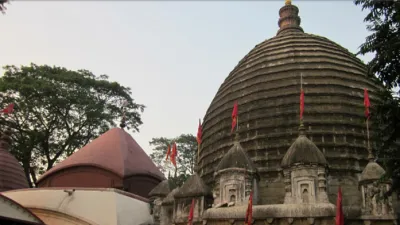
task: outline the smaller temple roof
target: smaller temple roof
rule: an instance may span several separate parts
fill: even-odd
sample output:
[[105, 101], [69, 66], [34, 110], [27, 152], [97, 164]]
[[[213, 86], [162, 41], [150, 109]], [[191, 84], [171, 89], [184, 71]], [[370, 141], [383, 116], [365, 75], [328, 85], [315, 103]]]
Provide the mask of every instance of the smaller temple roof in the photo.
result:
[[299, 136], [291, 146], [286, 153], [282, 160], [281, 165], [283, 167], [289, 167], [297, 163], [315, 164], [326, 165], [328, 164], [323, 154], [313, 142], [306, 137], [305, 133], [305, 129], [303, 124], [301, 124], [299, 130]]
[[8, 151], [11, 144], [11, 130], [7, 130], [0, 136], [0, 192], [12, 190], [17, 189], [29, 188], [29, 185], [22, 167], [16, 158]]
[[150, 191], [149, 196], [149, 197], [158, 196], [163, 197], [167, 196], [170, 192], [169, 184], [168, 180], [164, 180], [158, 184], [155, 188]]
[[187, 181], [182, 185], [174, 196], [176, 198], [195, 197], [212, 195], [210, 188], [207, 186], [205, 184], [198, 174], [196, 173], [189, 177]]
[[62, 170], [73, 167], [84, 166], [93, 166], [105, 169], [115, 173], [123, 178], [125, 178], [136, 175], [149, 175], [161, 180], [165, 179], [164, 176], [150, 158], [132, 137], [132, 136], [122, 129], [118, 128], [113, 128], [103, 134], [61, 162], [41, 176], [38, 183], [45, 178]]
[[245, 151], [238, 140], [238, 136], [236, 135], [235, 141], [233, 146], [231, 148], [224, 156], [221, 160], [216, 168], [216, 172], [229, 168], [244, 168], [253, 171], [257, 170], [254, 164]]
[[179, 190], [179, 188], [176, 188], [172, 190], [166, 197], [162, 202], [163, 205], [168, 205], [173, 204], [174, 200], [174, 196]]
[[378, 180], [385, 174], [385, 170], [377, 163], [373, 161], [370, 161], [364, 169], [361, 175], [360, 181], [365, 181]]

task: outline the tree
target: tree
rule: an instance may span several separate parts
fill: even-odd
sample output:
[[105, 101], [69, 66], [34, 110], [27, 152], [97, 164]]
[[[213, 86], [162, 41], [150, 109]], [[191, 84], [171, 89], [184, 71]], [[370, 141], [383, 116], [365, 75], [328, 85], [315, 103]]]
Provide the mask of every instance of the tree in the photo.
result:
[[368, 23], [367, 28], [372, 34], [366, 37], [365, 43], [361, 45], [359, 54], [375, 53], [374, 57], [368, 64], [371, 75], [375, 75], [389, 88], [397, 87], [400, 83], [400, 1], [395, 1], [355, 0], [355, 5], [361, 5], [363, 10], [369, 10], [369, 12], [365, 18], [364, 21]]
[[[130, 89], [115, 82], [110, 82], [106, 75], [97, 76], [86, 70], [72, 71], [65, 68], [31, 64], [30, 66], [23, 66], [19, 68], [14, 66], [6, 66], [4, 76], [0, 78], [0, 104], [3, 108], [10, 103], [15, 103], [15, 112], [0, 119], [1, 128], [8, 127], [13, 131], [13, 143], [11, 151], [21, 163], [31, 186], [36, 182], [36, 176], [52, 168], [55, 163], [69, 155], [112, 127], [116, 126], [116, 121], [124, 113], [127, 126], [136, 131], [142, 123], [140, 114], [145, 106], [135, 103], [132, 98]], [[124, 106], [124, 112], [121, 107]]]
[[8, 0], [0, 0], [0, 12], [5, 13], [5, 11], [7, 8], [5, 6], [6, 3], [8, 3]]
[[[171, 182], [171, 186], [176, 187], [182, 185], [190, 175], [194, 173], [194, 168], [197, 156], [197, 144], [196, 137], [191, 134], [183, 134], [178, 137], [174, 138], [169, 138], [163, 137], [153, 138], [149, 145], [153, 146], [153, 153], [150, 154], [150, 156], [153, 161], [164, 173], [168, 173], [168, 177]], [[177, 166], [176, 171], [170, 160], [166, 160], [166, 156], [169, 144], [176, 142], [177, 146]]]
[[355, 4], [361, 6], [363, 10], [370, 10], [364, 20], [367, 24], [367, 30], [371, 33], [360, 47], [360, 54], [375, 53], [374, 58], [368, 63], [369, 73], [370, 77], [378, 77], [386, 89], [380, 93], [382, 101], [376, 106], [377, 112], [373, 117], [379, 126], [380, 130], [378, 137], [380, 141], [377, 154], [381, 162], [385, 165], [386, 173], [386, 177], [390, 177], [394, 179], [393, 189], [400, 189], [398, 185], [400, 177], [400, 168], [398, 146], [400, 134], [400, 103], [399, 99], [392, 90], [399, 87], [400, 81], [400, 1], [354, 0]]

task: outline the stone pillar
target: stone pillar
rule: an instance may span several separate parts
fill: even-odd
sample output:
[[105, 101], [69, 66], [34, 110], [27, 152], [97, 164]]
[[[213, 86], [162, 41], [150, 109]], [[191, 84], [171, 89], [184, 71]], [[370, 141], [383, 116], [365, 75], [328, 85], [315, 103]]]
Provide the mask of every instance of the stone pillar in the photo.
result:
[[291, 203], [292, 193], [291, 177], [291, 173], [290, 170], [286, 169], [285, 169], [283, 173], [284, 173], [284, 178], [285, 192], [285, 196], [284, 203], [289, 204]]
[[328, 203], [329, 201], [327, 193], [327, 187], [326, 176], [326, 172], [325, 168], [320, 168], [322, 167], [318, 168], [318, 202], [324, 203]]

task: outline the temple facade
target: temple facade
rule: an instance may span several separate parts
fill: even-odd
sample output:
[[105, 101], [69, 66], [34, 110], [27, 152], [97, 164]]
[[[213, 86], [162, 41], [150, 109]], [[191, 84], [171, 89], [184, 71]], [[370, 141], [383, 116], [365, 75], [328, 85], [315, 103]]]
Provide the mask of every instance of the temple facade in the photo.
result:
[[[253, 192], [253, 203], [252, 224], [261, 225], [310, 225], [315, 224], [328, 225], [335, 224], [336, 204], [339, 186], [342, 190], [342, 202], [346, 225], [397, 224], [397, 196], [384, 196], [391, 187], [391, 180], [381, 180], [384, 170], [376, 161], [374, 155], [376, 126], [372, 123], [369, 130], [372, 138], [367, 138], [367, 130], [365, 121], [363, 100], [364, 88], [368, 88], [372, 105], [380, 100], [376, 94], [382, 87], [373, 78], [367, 77], [367, 67], [353, 54], [346, 49], [324, 37], [305, 33], [300, 24], [299, 9], [288, 0], [279, 11], [278, 30], [277, 35], [255, 46], [237, 65], [221, 85], [204, 118], [200, 154], [196, 172], [183, 186], [163, 195], [167, 198], [158, 201], [168, 200], [168, 204], [161, 204], [155, 224], [167, 225], [172, 224], [187, 224], [190, 202], [194, 199], [196, 203], [194, 213], [193, 224], [244, 224], [250, 192]], [[237, 100], [239, 107], [239, 119], [238, 128], [233, 136], [230, 131], [232, 107]], [[299, 96], [302, 89], [305, 93], [305, 103], [304, 120], [299, 120]]]

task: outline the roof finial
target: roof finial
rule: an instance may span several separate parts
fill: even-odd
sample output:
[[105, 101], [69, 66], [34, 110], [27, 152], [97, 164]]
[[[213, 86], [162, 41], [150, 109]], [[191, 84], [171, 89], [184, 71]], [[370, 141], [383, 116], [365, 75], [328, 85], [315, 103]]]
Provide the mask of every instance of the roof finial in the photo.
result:
[[236, 143], [240, 142], [239, 141], [239, 135], [238, 128], [235, 132], [234, 141]]
[[305, 127], [303, 121], [303, 119], [300, 120], [300, 125], [298, 131], [299, 129], [299, 136], [305, 136], [306, 132], [305, 131]]
[[299, 16], [298, 17], [299, 9], [294, 5], [292, 5], [291, 0], [285, 0], [285, 6], [282, 7], [279, 11], [280, 18], [278, 22], [279, 28], [280, 28], [277, 34], [286, 33], [282, 31], [291, 31], [304, 32], [302, 28], [300, 26], [301, 20]]
[[121, 129], [124, 129], [126, 126], [126, 106], [128, 105], [128, 101], [126, 99], [123, 103], [121, 108], [122, 112], [122, 116], [120, 126]]

